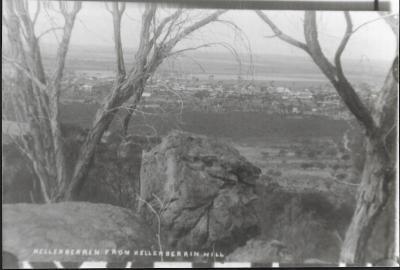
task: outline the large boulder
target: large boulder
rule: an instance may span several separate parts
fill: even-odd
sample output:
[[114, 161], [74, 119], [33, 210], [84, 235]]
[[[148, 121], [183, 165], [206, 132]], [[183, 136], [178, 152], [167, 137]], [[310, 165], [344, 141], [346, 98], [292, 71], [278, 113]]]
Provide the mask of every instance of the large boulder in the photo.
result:
[[234, 148], [228, 144], [213, 138], [179, 131], [173, 131], [163, 138], [162, 142], [150, 151], [143, 154], [143, 160], [141, 170], [141, 180], [140, 193], [143, 204], [138, 206], [147, 220], [152, 221], [157, 225], [157, 214], [162, 218], [162, 234], [169, 237], [165, 240], [168, 246], [185, 249], [212, 249], [229, 252], [239, 245], [245, 244], [248, 239], [258, 234], [259, 230], [257, 217], [253, 206], [254, 201], [257, 197], [254, 192], [255, 182], [261, 172], [261, 170], [250, 163]]
[[[3, 204], [3, 251], [9, 252], [17, 256], [19, 260], [38, 261], [69, 261], [100, 260], [115, 261], [122, 260], [128, 256], [127, 254], [119, 255], [118, 250], [131, 251], [143, 248], [147, 250], [156, 249], [153, 235], [139, 217], [126, 209], [109, 205], [78, 202], [37, 205], [33, 204]], [[63, 254], [51, 254], [54, 249], [63, 251]], [[71, 256], [71, 249], [75, 252], [75, 256]], [[66, 254], [66, 250], [70, 250], [70, 255]], [[99, 254], [95, 254], [95, 250], [99, 250]], [[78, 249], [81, 253], [76, 255]], [[93, 254], [88, 254], [91, 249]], [[117, 251], [115, 255], [113, 250]]]

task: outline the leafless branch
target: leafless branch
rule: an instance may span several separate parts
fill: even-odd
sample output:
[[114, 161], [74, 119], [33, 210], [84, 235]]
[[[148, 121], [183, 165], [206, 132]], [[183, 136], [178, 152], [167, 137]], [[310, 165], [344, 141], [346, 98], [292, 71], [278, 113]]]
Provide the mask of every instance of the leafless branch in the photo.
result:
[[222, 43], [213, 42], [215, 43], [210, 43], [204, 44], [194, 47], [187, 48], [175, 51], [169, 53], [169, 57], [170, 56], [178, 54], [189, 51], [197, 50], [201, 48], [208, 48], [216, 45], [220, 45]]
[[108, 2], [103, 3], [105, 4], [106, 10], [112, 14], [113, 14], [113, 9], [108, 5], [111, 3]]
[[343, 72], [343, 69], [341, 61], [341, 57], [343, 52], [346, 47], [353, 32], [353, 26], [350, 14], [348, 11], [344, 11], [344, 14], [346, 22], [346, 30], [343, 38], [340, 43], [335, 55], [334, 59], [336, 68], [338, 72], [338, 76], [340, 76], [342, 81], [343, 80], [347, 80]]
[[61, 30], [64, 28], [62, 27], [51, 27], [51, 28], [46, 30], [40, 34], [39, 34], [37, 38], [39, 39], [50, 32], [52, 32], [57, 30]]
[[377, 12], [382, 16], [378, 19], [383, 18], [385, 21], [390, 27], [394, 34], [394, 35], [398, 37], [399, 33], [399, 15], [398, 13], [390, 14], [385, 14], [385, 12]]
[[314, 61], [334, 86], [337, 92], [343, 101], [359, 122], [362, 123], [368, 132], [374, 133], [376, 128], [376, 124], [373, 119], [371, 113], [363, 103], [353, 87], [344, 75], [341, 69], [340, 57], [351, 35], [352, 27], [350, 16], [347, 12], [345, 16], [347, 24], [345, 35], [335, 55], [335, 61], [338, 66], [333, 65], [327, 58], [322, 51], [318, 38], [318, 34], [316, 20], [316, 11], [305, 11], [304, 27], [304, 31], [306, 42], [310, 55]]
[[142, 18], [139, 46], [135, 54], [135, 64], [122, 81], [116, 78], [116, 82], [113, 86], [107, 99], [97, 113], [91, 129], [88, 134], [85, 142], [81, 149], [76, 166], [70, 183], [67, 189], [65, 199], [73, 199], [78, 193], [83, 184], [92, 159], [94, 154], [94, 150], [102, 135], [108, 128], [112, 121], [120, 106], [130, 99], [135, 106], [140, 102], [145, 86], [148, 80], [172, 50], [179, 41], [200, 28], [215, 20], [223, 11], [216, 12], [209, 16], [191, 24], [179, 31], [173, 38], [162, 44], [156, 42], [151, 36], [154, 35], [155, 17], [158, 6], [153, 3], [146, 3]]
[[[146, 204], [150, 210], [156, 216], [158, 224], [158, 229], [157, 236], [158, 244], [161, 256], [160, 257], [161, 261], [163, 261], [163, 250], [161, 236], [161, 215], [162, 211], [156, 211], [152, 205], [145, 200], [138, 196], [138, 200]], [[160, 209], [164, 208], [163, 207], [161, 200], [160, 201]], [[154, 197], [156, 198], [158, 198], [159, 197]], [[154, 196], [154, 194], [152, 195]]]
[[[65, 183], [65, 157], [62, 150], [63, 145], [58, 120], [58, 101], [60, 85], [74, 20], [81, 6], [80, 2], [73, 2], [72, 10], [68, 10], [66, 2], [59, 2], [61, 10], [65, 20], [63, 39], [58, 49], [56, 61], [56, 70], [54, 76], [48, 81], [43, 66], [39, 43], [39, 37], [35, 35], [34, 26], [40, 12], [40, 5], [38, 5], [33, 18], [29, 16], [27, 1], [15, 0], [6, 0], [7, 17], [12, 18], [12, 23], [9, 24], [8, 35], [11, 47], [15, 47], [11, 58], [2, 54], [2, 60], [11, 64], [15, 71], [16, 81], [16, 91], [19, 95], [15, 114], [19, 120], [26, 119], [30, 126], [31, 142], [24, 142], [19, 148], [24, 149], [33, 166], [35, 172], [38, 177], [45, 202], [52, 202], [61, 185]], [[50, 6], [44, 5], [46, 11]], [[53, 27], [48, 31], [54, 31]], [[19, 34], [23, 31], [23, 36]]]
[[159, 39], [158, 38], [162, 33], [166, 25], [169, 23], [169, 27], [167, 32], [166, 32], [165, 36], [166, 38], [169, 34], [174, 25], [174, 23], [181, 15], [183, 11], [181, 10], [183, 9], [178, 9], [178, 10], [169, 16], [168, 16], [161, 21], [156, 28], [155, 31], [153, 38], [155, 40]]
[[216, 20], [221, 15], [227, 11], [225, 10], [219, 10], [194, 23], [193, 24], [186, 27], [181, 31], [173, 38], [167, 42], [166, 47], [170, 49], [172, 49], [178, 42], [186, 37], [192, 33], [196, 30]]
[[121, 5], [120, 6], [118, 2], [112, 2], [112, 7], [110, 11], [112, 15], [113, 19], [114, 35], [114, 47], [116, 55], [117, 73], [121, 80], [126, 74], [124, 59], [122, 44], [121, 37], [121, 24], [122, 16], [125, 10], [125, 3], [121, 3]]
[[266, 38], [271, 38], [280, 37], [276, 34], [272, 35], [264, 36]]
[[[390, 20], [390, 17], [394, 17], [399, 15], [397, 14], [386, 14], [383, 12], [379, 12], [380, 16], [380, 17], [367, 21], [357, 26], [352, 32], [353, 34], [355, 33], [363, 27], [371, 23], [375, 22], [379, 20]], [[391, 25], [391, 23], [388, 24]]]
[[167, 91], [168, 91], [172, 93], [177, 96], [180, 102], [181, 106], [180, 105], [180, 110], [179, 114], [182, 114], [184, 105], [183, 100], [183, 99], [177, 92], [173, 90], [169, 87], [166, 85], [164, 84], [160, 86], [164, 87]]
[[63, 29], [63, 35], [58, 49], [57, 56], [57, 62], [55, 72], [53, 76], [53, 82], [56, 86], [56, 95], [59, 91], [59, 86], [63, 73], [65, 65], [65, 61], [68, 50], [70, 40], [75, 20], [76, 16], [82, 7], [82, 3], [79, 1], [75, 1], [73, 4], [72, 10], [68, 10], [66, 2], [59, 2], [62, 13], [64, 17], [65, 23]]
[[41, 8], [41, 2], [39, 1], [37, 1], [36, 9], [35, 12], [33, 20], [32, 20], [34, 25], [35, 25], [39, 16]]
[[308, 49], [307, 45], [302, 42], [301, 42], [282, 32], [269, 18], [264, 12], [260, 11], [256, 11], [257, 15], [266, 23], [270, 26], [271, 30], [274, 32], [277, 37], [286, 42], [292, 45], [302, 49], [305, 51], [308, 51]]
[[12, 59], [6, 56], [2, 55], [2, 60], [3, 60], [9, 63], [22, 72], [23, 72], [25, 76], [26, 76], [34, 82], [39, 88], [43, 90], [47, 89], [47, 86], [40, 81], [34, 76], [33, 76], [31, 72], [25, 68], [14, 59]]

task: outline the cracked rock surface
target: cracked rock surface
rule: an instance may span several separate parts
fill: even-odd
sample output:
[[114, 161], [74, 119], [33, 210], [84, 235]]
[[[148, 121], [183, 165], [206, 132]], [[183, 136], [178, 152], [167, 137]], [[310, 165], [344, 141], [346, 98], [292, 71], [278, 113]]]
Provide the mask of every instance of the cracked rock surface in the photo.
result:
[[[142, 199], [149, 203], [160, 216], [162, 221], [162, 228], [161, 233], [166, 239], [168, 246], [183, 249], [213, 249], [226, 252], [230, 252], [238, 246], [245, 244], [247, 240], [259, 233], [258, 221], [253, 204], [257, 198], [254, 192], [255, 182], [262, 171], [250, 163], [232, 146], [222, 141], [204, 136], [178, 131], [173, 131], [164, 138], [161, 143], [143, 155], [141, 173], [140, 194]], [[149, 220], [157, 225], [157, 215], [149, 211], [149, 206], [142, 203], [139, 207], [142, 214]]]

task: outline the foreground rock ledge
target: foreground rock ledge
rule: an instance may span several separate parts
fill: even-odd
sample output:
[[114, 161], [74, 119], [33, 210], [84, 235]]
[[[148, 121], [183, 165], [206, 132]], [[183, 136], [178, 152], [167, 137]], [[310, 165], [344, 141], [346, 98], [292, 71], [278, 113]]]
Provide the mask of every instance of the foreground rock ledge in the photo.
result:
[[282, 242], [275, 240], [270, 241], [262, 240], [252, 239], [247, 242], [245, 246], [239, 247], [233, 252], [226, 257], [226, 261], [237, 262], [267, 263], [276, 262], [288, 263], [291, 262], [293, 263], [293, 258], [286, 246]]
[[[144, 249], [148, 250], [156, 247], [153, 236], [147, 229], [146, 225], [142, 223], [139, 217], [126, 209], [105, 204], [98, 204], [79, 202], [67, 202], [63, 203], [38, 205], [34, 204], [3, 204], [3, 251], [10, 252], [17, 256], [19, 260], [42, 261], [51, 261], [55, 260], [64, 261], [100, 260], [115, 261], [122, 260], [124, 256], [105, 254], [106, 249], [116, 249], [129, 250]], [[99, 255], [74, 256], [68, 255], [32, 255], [34, 249], [45, 249], [49, 250], [58, 249], [97, 249], [101, 251]]]
[[[143, 155], [141, 174], [141, 198], [153, 206], [161, 213], [162, 225], [162, 234], [167, 237], [166, 242], [171, 247], [183, 249], [203, 249], [229, 252], [238, 246], [245, 244], [248, 239], [258, 234], [258, 221], [253, 203], [256, 198], [254, 191], [256, 179], [260, 176], [261, 170], [250, 163], [232, 146], [220, 140], [181, 131], [174, 131], [162, 139], [162, 143]], [[150, 211], [148, 205], [139, 206], [146, 219], [157, 225], [156, 215]]]

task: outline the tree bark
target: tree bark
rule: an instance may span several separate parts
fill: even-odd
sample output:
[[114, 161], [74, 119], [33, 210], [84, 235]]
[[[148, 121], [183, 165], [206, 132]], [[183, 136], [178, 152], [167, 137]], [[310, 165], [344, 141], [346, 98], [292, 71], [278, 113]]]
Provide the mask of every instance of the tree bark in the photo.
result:
[[[394, 186], [396, 167], [396, 155], [395, 148], [397, 137], [396, 131], [397, 115], [398, 85], [398, 79], [396, 71], [398, 64], [398, 57], [396, 57], [388, 74], [375, 107], [373, 117], [379, 129], [367, 136], [366, 157], [357, 199], [356, 209], [351, 222], [347, 231], [340, 255], [340, 261], [348, 263], [364, 263], [370, 258], [366, 258], [367, 245], [378, 218], [382, 218], [381, 214], [386, 206], [389, 208], [387, 213], [393, 212], [395, 201], [395, 190]], [[385, 260], [395, 260], [394, 247], [395, 240], [394, 229], [395, 220], [393, 219], [388, 222], [386, 230], [387, 235], [385, 241], [387, 241], [385, 250], [382, 251]]]
[[[346, 233], [344, 242], [341, 249], [340, 260], [347, 263], [365, 263], [367, 259], [365, 251], [373, 229], [381, 212], [388, 204], [388, 199], [393, 191], [389, 189], [389, 183], [394, 180], [394, 170], [388, 165], [387, 160], [384, 156], [382, 145], [380, 145], [373, 140], [367, 138], [367, 158], [365, 163], [357, 198], [357, 205], [352, 220]], [[393, 258], [392, 254], [386, 254], [386, 257]], [[388, 244], [396, 240], [392, 237]]]
[[80, 190], [81, 190], [90, 168], [94, 155], [96, 147], [106, 130], [107, 130], [119, 108], [122, 104], [134, 94], [135, 96], [133, 103], [136, 104], [140, 101], [141, 93], [140, 89], [142, 88], [137, 86], [143, 78], [147, 80], [147, 76], [143, 76], [143, 74], [138, 74], [136, 82], [132, 85], [129, 83], [115, 86], [112, 92], [113, 93], [109, 98], [106, 104], [99, 110], [92, 128], [89, 132], [84, 143], [81, 147], [80, 154], [76, 163], [73, 176], [65, 192], [58, 200], [74, 200], [78, 199]]

